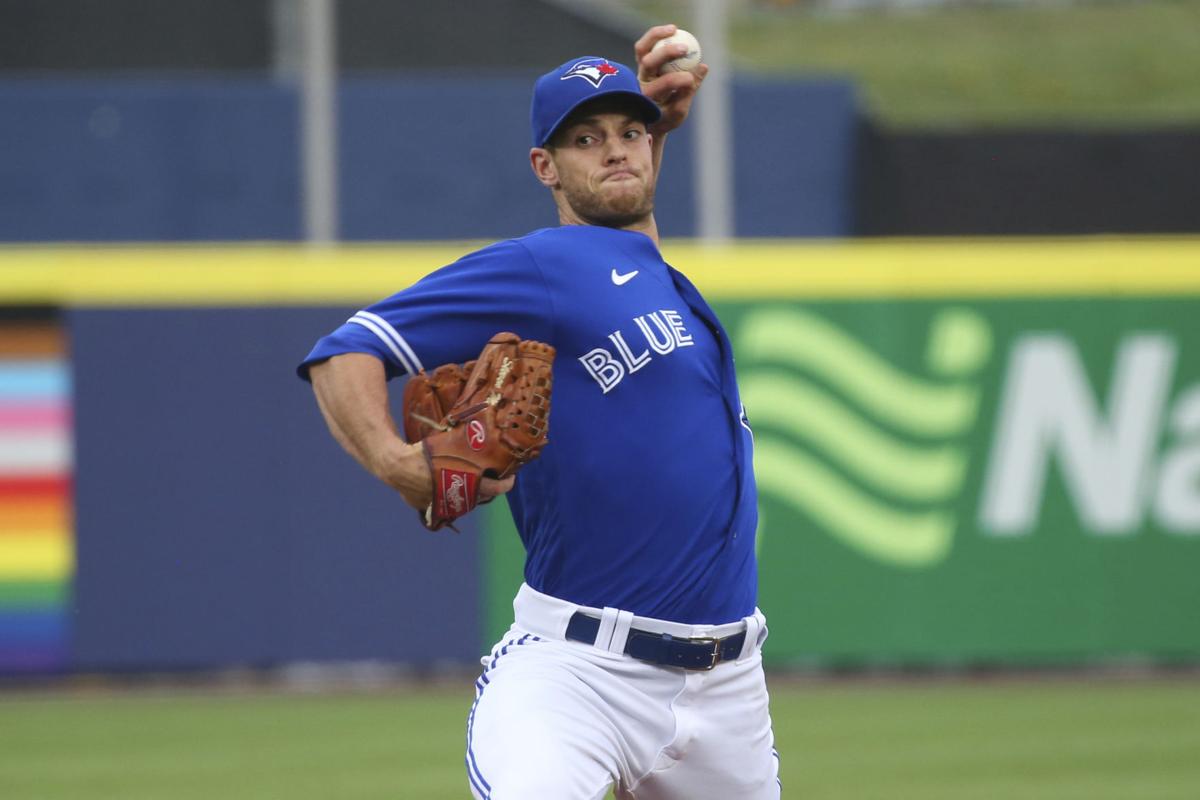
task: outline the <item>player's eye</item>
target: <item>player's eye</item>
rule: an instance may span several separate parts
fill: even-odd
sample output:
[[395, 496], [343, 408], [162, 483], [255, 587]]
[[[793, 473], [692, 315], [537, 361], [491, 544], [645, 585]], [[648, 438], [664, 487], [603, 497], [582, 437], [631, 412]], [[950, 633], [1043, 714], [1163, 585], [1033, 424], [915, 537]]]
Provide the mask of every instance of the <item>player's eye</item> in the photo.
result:
[[624, 138], [628, 140], [635, 140], [641, 137], [642, 133], [640, 129], [635, 128], [627, 130], [624, 134]]
[[580, 146], [589, 146], [595, 143], [597, 139], [593, 136], [588, 134], [583, 134], [576, 138], [576, 143]]

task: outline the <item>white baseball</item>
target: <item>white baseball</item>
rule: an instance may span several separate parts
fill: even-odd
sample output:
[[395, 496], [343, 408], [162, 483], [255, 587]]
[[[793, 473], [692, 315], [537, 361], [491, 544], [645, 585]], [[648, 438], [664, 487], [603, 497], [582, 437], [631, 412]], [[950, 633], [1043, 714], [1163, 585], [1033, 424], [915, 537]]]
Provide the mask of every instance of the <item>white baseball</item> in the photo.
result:
[[688, 31], [681, 29], [677, 29], [676, 33], [657, 42], [653, 47], [651, 52], [668, 45], [678, 44], [687, 45], [687, 51], [685, 55], [665, 63], [658, 74], [663, 74], [673, 71], [694, 71], [701, 62], [701, 48], [697, 39]]

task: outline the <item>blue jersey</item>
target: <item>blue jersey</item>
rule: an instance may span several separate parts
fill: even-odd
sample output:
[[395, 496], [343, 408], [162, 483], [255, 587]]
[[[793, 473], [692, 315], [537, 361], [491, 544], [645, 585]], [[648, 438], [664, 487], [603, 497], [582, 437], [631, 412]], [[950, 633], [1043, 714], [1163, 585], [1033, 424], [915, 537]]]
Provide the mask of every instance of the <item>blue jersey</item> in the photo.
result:
[[582, 605], [619, 608], [639, 615], [694, 624], [729, 623], [755, 612], [757, 583], [754, 544], [758, 508], [752, 466], [752, 437], [738, 393], [729, 339], [711, 308], [683, 275], [666, 264], [651, 238], [641, 233], [593, 226], [564, 226], [501, 242], [471, 254], [359, 313], [317, 344], [299, 369], [343, 352], [366, 352], [380, 357], [392, 377], [474, 358], [493, 334], [504, 329], [557, 347], [548, 444], [538, 459], [523, 467], [507, 499], [526, 550], [525, 580], [535, 590]]

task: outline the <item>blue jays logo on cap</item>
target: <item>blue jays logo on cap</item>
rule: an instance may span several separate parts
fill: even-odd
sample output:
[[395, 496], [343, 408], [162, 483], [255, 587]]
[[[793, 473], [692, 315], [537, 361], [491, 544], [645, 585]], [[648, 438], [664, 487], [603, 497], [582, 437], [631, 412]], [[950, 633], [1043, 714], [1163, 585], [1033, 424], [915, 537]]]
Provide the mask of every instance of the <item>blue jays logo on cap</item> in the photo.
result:
[[605, 79], [619, 73], [619, 68], [605, 59], [586, 59], [575, 64], [562, 75], [561, 80], [567, 80], [571, 78], [580, 78], [589, 82], [594, 88], [598, 88]]
[[583, 104], [602, 96], [628, 97], [629, 107], [649, 124], [661, 119], [661, 111], [656, 104], [642, 93], [636, 71], [625, 65], [602, 57], [582, 56], [566, 62], [540, 77], [535, 84], [531, 107], [532, 144], [535, 148], [543, 146], [571, 112]]

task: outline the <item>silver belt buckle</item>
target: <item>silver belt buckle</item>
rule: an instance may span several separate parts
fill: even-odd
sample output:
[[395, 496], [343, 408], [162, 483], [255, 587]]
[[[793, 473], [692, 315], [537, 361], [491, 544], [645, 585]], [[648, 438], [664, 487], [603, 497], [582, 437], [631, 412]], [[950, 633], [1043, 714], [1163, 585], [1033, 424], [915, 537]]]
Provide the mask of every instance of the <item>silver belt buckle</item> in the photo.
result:
[[709, 666], [696, 668], [703, 671], [710, 671], [718, 664], [721, 658], [720, 644], [721, 640], [714, 637], [698, 637], [688, 640], [693, 644], [709, 644], [713, 647], [710, 656], [711, 660]]

